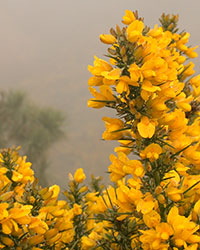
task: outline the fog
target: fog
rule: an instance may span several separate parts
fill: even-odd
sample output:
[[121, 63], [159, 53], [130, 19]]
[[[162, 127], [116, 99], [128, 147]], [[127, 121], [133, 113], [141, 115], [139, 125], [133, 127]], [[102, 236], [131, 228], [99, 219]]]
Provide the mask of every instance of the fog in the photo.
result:
[[[184, 29], [191, 33], [190, 44], [195, 46], [200, 44], [200, 36], [199, 31], [200, 17], [199, 13], [200, 5], [200, 0], [139, 0], [126, 0], [122, 1], [116, 0], [86, 0], [82, 1], [62, 0], [0, 0], [0, 29], [1, 33], [0, 48], [0, 90], [17, 89], [25, 90], [33, 101], [42, 106], [49, 106], [54, 107], [64, 112], [67, 118], [65, 129], [67, 137], [53, 147], [49, 155], [50, 167], [47, 172], [50, 184], [57, 183], [64, 187], [69, 172], [74, 172], [78, 167], [83, 167], [88, 176], [92, 173], [105, 176], [106, 169], [109, 164], [109, 156], [113, 151], [115, 143], [101, 141], [101, 135], [104, 130], [104, 125], [101, 120], [102, 116], [115, 114], [105, 109], [95, 110], [87, 108], [87, 101], [90, 97], [87, 82], [90, 74], [87, 70], [87, 65], [92, 64], [94, 55], [103, 58], [107, 47], [99, 42], [99, 34], [108, 33], [110, 28], [121, 22], [125, 9], [138, 10], [140, 16], [144, 17], [145, 23], [152, 26], [157, 23], [162, 12], [175, 14], [179, 14], [180, 20], [179, 24], [180, 30]], [[196, 72], [200, 71], [200, 59], [196, 59]]]

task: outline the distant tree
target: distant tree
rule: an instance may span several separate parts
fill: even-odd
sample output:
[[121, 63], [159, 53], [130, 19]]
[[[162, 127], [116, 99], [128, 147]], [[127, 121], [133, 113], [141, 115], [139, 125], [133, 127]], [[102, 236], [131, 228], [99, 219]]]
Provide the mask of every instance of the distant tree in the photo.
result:
[[48, 184], [45, 172], [49, 164], [47, 156], [47, 153], [50, 147], [56, 142], [65, 136], [63, 128], [65, 118], [62, 112], [61, 112], [49, 107], [40, 107], [34, 103], [29, 100], [24, 92], [18, 91], [11, 91], [7, 92], [3, 91], [0, 94], [0, 148], [5, 147], [9, 147], [13, 145], [13, 144], [17, 146], [20, 145], [24, 154], [27, 154], [28, 160], [32, 162], [34, 171], [35, 171], [37, 177], [39, 177], [41, 185], [46, 185]]

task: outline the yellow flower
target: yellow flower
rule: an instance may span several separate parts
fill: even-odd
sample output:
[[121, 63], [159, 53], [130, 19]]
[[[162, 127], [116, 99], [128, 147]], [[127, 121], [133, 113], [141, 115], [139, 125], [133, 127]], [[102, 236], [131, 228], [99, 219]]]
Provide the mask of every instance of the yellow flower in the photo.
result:
[[106, 79], [111, 80], [118, 80], [120, 78], [121, 70], [116, 68], [117, 69], [110, 70], [112, 71], [107, 71], [101, 73], [103, 74], [100, 74], [106, 78]]
[[151, 29], [148, 33], [149, 36], [156, 38], [161, 37], [163, 34], [163, 28], [162, 27], [158, 27], [158, 25], [156, 24], [153, 29]]
[[103, 85], [101, 86], [100, 87], [100, 93], [96, 91], [97, 90], [91, 87], [89, 89], [92, 94], [95, 98], [92, 98], [88, 100], [88, 107], [99, 108], [101, 108], [105, 106], [106, 105], [106, 101], [114, 101], [116, 100], [114, 96], [113, 95], [111, 88], [108, 86]]
[[54, 229], [49, 229], [45, 234], [45, 239], [47, 239], [47, 240], [53, 237], [57, 234], [59, 233], [57, 232], [59, 232], [57, 228], [52, 228]]
[[187, 170], [191, 169], [190, 168], [179, 162], [178, 161], [175, 165], [176, 173], [177, 171], [180, 175], [185, 176], [189, 175], [187, 174]]
[[197, 46], [193, 48], [188, 48], [185, 53], [189, 58], [193, 58], [198, 57], [197, 51], [196, 53], [194, 50], [199, 47]]
[[0, 203], [0, 221], [7, 217], [8, 217], [8, 210], [7, 209], [9, 205], [8, 203]]
[[[134, 64], [131, 64], [128, 70], [130, 73], [130, 77], [132, 82], [135, 83], [136, 83], [140, 80], [141, 81], [143, 81], [143, 76], [140, 68], [137, 64], [133, 63]], [[135, 86], [139, 86], [136, 84], [135, 84]]]
[[192, 95], [191, 95], [186, 98], [186, 94], [182, 92], [183, 93], [181, 93], [175, 98], [176, 104], [176, 106], [186, 112], [192, 111], [191, 110], [191, 105], [188, 103], [192, 102], [193, 98]]
[[161, 115], [163, 112], [168, 110], [168, 109], [165, 103], [166, 103], [167, 98], [164, 96], [157, 95], [150, 103], [151, 103], [152, 113], [153, 116], [155, 111], [160, 112]]
[[177, 49], [184, 52], [187, 51], [188, 47], [185, 45], [189, 40], [190, 34], [188, 33], [184, 33], [176, 43], [176, 45]]
[[124, 128], [124, 122], [119, 119], [115, 118], [103, 117], [102, 119], [105, 123], [106, 131], [103, 133], [102, 138], [102, 139], [107, 140], [111, 140], [122, 139], [124, 133], [126, 132], [122, 131], [117, 131]]
[[198, 200], [195, 204], [194, 209], [194, 211], [199, 217], [200, 213], [200, 200]]
[[50, 187], [49, 188], [50, 193], [52, 190], [53, 193], [51, 197], [52, 198], [56, 198], [57, 200], [60, 191], [60, 187], [58, 185], [54, 185]]
[[123, 81], [120, 80], [117, 84], [116, 89], [116, 91], [120, 94], [122, 94], [124, 92], [128, 94], [129, 94], [130, 90], [129, 92], [129, 88], [127, 82]]
[[7, 246], [12, 247], [14, 246], [14, 244], [13, 240], [8, 237], [2, 236], [1, 238], [0, 236], [0, 241]]
[[12, 174], [13, 172], [12, 179], [14, 182], [19, 182], [23, 179], [23, 175], [14, 170], [13, 170]]
[[3, 201], [8, 201], [10, 199], [12, 199], [10, 198], [14, 196], [14, 191], [8, 191], [10, 192], [6, 192], [0, 195], [0, 199], [1, 203]]
[[89, 86], [98, 86], [103, 85], [103, 77], [101, 76], [93, 76], [89, 78], [88, 83]]
[[189, 82], [190, 82], [190, 84], [195, 86], [198, 87], [200, 86], [200, 74], [196, 76], [191, 78]]
[[155, 131], [155, 123], [150, 120], [149, 119], [148, 117], [144, 116], [140, 119], [142, 120], [137, 124], [138, 131], [140, 135], [144, 138], [150, 138], [154, 135]]
[[107, 62], [95, 56], [94, 66], [90, 66], [89, 64], [88, 69], [90, 71], [92, 75], [98, 76], [102, 76], [102, 72], [109, 71], [113, 70], [112, 69], [112, 66]]
[[[18, 223], [22, 224], [28, 224], [30, 222], [30, 218], [27, 216], [30, 215], [31, 211], [31, 209], [34, 207], [31, 205], [24, 205], [20, 207], [14, 207], [9, 210], [9, 212], [10, 218], [11, 218], [17, 221]], [[24, 218], [26, 222], [24, 223], [23, 222]]]
[[[66, 229], [66, 231], [63, 231], [60, 239], [60, 242], [67, 243], [73, 242], [72, 241], [75, 234], [74, 230], [73, 229], [73, 225], [71, 222], [71, 226]], [[67, 247], [66, 250], [69, 250]]]
[[135, 177], [137, 178], [140, 177], [142, 178], [144, 175], [144, 168], [141, 162], [137, 160], [129, 160], [124, 164], [123, 169], [123, 171], [128, 174], [130, 174]]
[[139, 230], [142, 234], [139, 238], [140, 242], [142, 242], [142, 249], [149, 250], [165, 250], [169, 249], [169, 247], [168, 243], [163, 242], [163, 241], [160, 236], [160, 235], [156, 230], [152, 229], [148, 230]]
[[[188, 250], [198, 250], [198, 244], [192, 244], [190, 245], [183, 249]], [[177, 248], [173, 250], [179, 250]]]
[[127, 30], [127, 38], [130, 42], [134, 43], [135, 42], [141, 37], [142, 37], [142, 33], [144, 26], [143, 22], [138, 20], [133, 21], [128, 27]]
[[157, 225], [156, 226], [156, 231], [160, 234], [160, 238], [163, 240], [168, 240], [171, 235], [173, 235], [174, 232], [171, 226], [172, 225], [170, 225], [167, 223], [161, 223]]
[[38, 234], [39, 235], [44, 235], [47, 231], [49, 228], [46, 222], [40, 219], [39, 217], [40, 216], [31, 218], [31, 222], [29, 224], [29, 229], [33, 232]]
[[143, 213], [141, 214], [146, 214], [152, 211], [155, 206], [156, 205], [151, 194], [150, 193], [146, 193], [146, 196], [144, 198], [140, 199], [138, 203], [137, 204], [137, 211]]
[[147, 158], [152, 162], [158, 159], [160, 154], [162, 153], [162, 147], [161, 149], [160, 145], [153, 143], [148, 146], [142, 151], [140, 153], [141, 158], [143, 159]]
[[165, 191], [167, 195], [172, 201], [177, 202], [181, 200], [182, 198], [182, 190], [179, 189], [175, 187], [173, 187], [169, 185]]
[[161, 89], [161, 88], [157, 86], [153, 86], [151, 81], [145, 80], [144, 80], [142, 84], [142, 89], [149, 92], [154, 92], [162, 90]]
[[157, 226], [160, 223], [161, 219], [160, 214], [154, 210], [150, 211], [150, 212], [143, 215], [143, 219], [145, 224], [150, 228]]
[[[133, 210], [135, 206], [134, 202], [138, 201], [136, 199], [132, 200], [130, 196], [129, 197], [130, 192], [134, 190], [130, 190], [127, 186], [122, 183], [120, 183], [118, 188], [116, 190], [117, 201], [116, 202], [118, 205], [120, 209], [119, 212], [126, 213], [124, 212], [129, 212], [133, 211]], [[128, 216], [125, 214], [123, 214], [121, 218], [121, 216], [118, 217], [119, 220], [126, 218]], [[136, 196], [134, 191], [132, 195]]]
[[122, 23], [129, 25], [131, 23], [136, 20], [135, 16], [133, 12], [129, 10], [125, 10], [125, 17], [124, 15]]
[[189, 62], [188, 64], [184, 66], [184, 70], [183, 75], [184, 79], [189, 76], [193, 75], [195, 72], [195, 70], [193, 69], [195, 65], [194, 64], [193, 62]]
[[164, 175], [164, 178], [165, 180], [161, 182], [162, 186], [170, 186], [168, 185], [176, 187], [179, 185], [180, 181], [180, 177], [178, 173], [176, 172], [178, 171], [172, 170], [168, 172]]
[[101, 34], [100, 37], [101, 42], [105, 43], [106, 44], [114, 44], [116, 41], [116, 39], [113, 35], [109, 34]]
[[119, 80], [116, 86], [116, 91], [120, 94], [122, 94], [124, 91], [128, 96], [129, 92], [130, 94], [129, 85], [134, 86], [138, 86], [140, 85], [136, 82], [132, 80], [127, 76], [121, 76], [119, 79]]
[[172, 239], [174, 242], [175, 246], [180, 247], [186, 245], [186, 243], [199, 243], [200, 241], [200, 236], [193, 234], [200, 228], [198, 227], [200, 226], [193, 222], [191, 222], [189, 216], [187, 219], [185, 216], [181, 216], [180, 217], [179, 212], [177, 207], [172, 207], [169, 212], [168, 216], [167, 217], [167, 221], [172, 227], [174, 231]]
[[124, 154], [128, 155], [131, 151], [131, 146], [133, 146], [133, 141], [131, 140], [121, 140], [117, 141], [120, 142], [120, 146], [119, 147], [115, 147], [114, 151], [117, 153], [120, 152], [126, 153]]
[[88, 250], [92, 248], [96, 245], [96, 242], [92, 239], [86, 236], [83, 236], [81, 239], [81, 246], [83, 250]]
[[0, 222], [2, 225], [2, 231], [3, 233], [8, 235], [12, 233], [15, 229], [16, 232], [18, 230], [18, 226], [16, 222], [8, 217], [6, 218]]
[[80, 169], [77, 169], [74, 175], [74, 179], [76, 181], [74, 182], [81, 183], [84, 181], [86, 177], [84, 173], [82, 168], [78, 168]]
[[62, 235], [61, 233], [57, 233], [55, 236], [47, 240], [47, 244], [50, 245], [55, 244], [56, 245], [59, 241], [61, 239]]
[[42, 242], [43, 240], [44, 242], [44, 236], [42, 235], [36, 235], [32, 236], [29, 240], [29, 244], [32, 245], [36, 245]]
[[26, 157], [19, 157], [16, 162], [17, 165], [16, 166], [14, 171], [13, 172], [13, 178], [12, 176], [13, 181], [20, 182], [25, 184], [30, 181], [31, 182], [35, 181], [34, 180], [34, 173], [32, 169], [31, 170], [31, 165], [33, 165], [29, 162], [26, 162]]
[[126, 175], [127, 174], [123, 171], [123, 167], [125, 163], [128, 159], [126, 155], [123, 152], [119, 152], [118, 155], [118, 159], [115, 155], [111, 154], [110, 156], [110, 160], [112, 163], [108, 168], [110, 175], [110, 177], [111, 181], [115, 182], [117, 181]]
[[74, 205], [73, 203], [73, 211], [74, 215], [79, 215], [83, 212], [82, 211], [81, 205], [79, 205], [75, 203]]

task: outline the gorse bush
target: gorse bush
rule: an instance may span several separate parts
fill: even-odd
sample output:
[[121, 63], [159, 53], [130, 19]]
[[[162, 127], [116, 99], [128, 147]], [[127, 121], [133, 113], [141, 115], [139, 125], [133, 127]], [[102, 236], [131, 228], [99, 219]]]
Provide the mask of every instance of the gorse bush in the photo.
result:
[[27, 249], [39, 250], [43, 249], [58, 250], [64, 249], [73, 250], [105, 249], [126, 250], [132, 249], [139, 250], [196, 250], [200, 248], [200, 140], [199, 98], [200, 94], [200, 75], [194, 76], [194, 64], [188, 60], [197, 56], [193, 48], [186, 45], [189, 38], [189, 33], [179, 31], [177, 26], [178, 16], [172, 15], [162, 15], [160, 19], [161, 26], [156, 25], [152, 30], [143, 24], [143, 19], [138, 17], [138, 13], [127, 10], [122, 22], [126, 25], [121, 29], [117, 24], [116, 29], [111, 29], [109, 34], [100, 35], [100, 40], [104, 43], [110, 45], [107, 56], [110, 62], [95, 57], [94, 66], [89, 66], [89, 70], [93, 75], [89, 80], [90, 91], [94, 97], [88, 101], [88, 106], [95, 108], [109, 107], [115, 110], [118, 118], [103, 117], [106, 129], [102, 136], [103, 140], [117, 140], [121, 144], [115, 148], [116, 155], [112, 154], [110, 158], [111, 164], [108, 168], [112, 185], [105, 187], [100, 183], [100, 178], [92, 177], [91, 185], [87, 186], [82, 183], [86, 177], [82, 169], [78, 169], [74, 175], [69, 174], [69, 186], [64, 193], [67, 200], [58, 200], [59, 186], [55, 185], [48, 188], [42, 188], [38, 185], [30, 166], [14, 149], [3, 149], [0, 156], [0, 193], [0, 235], [1, 249]]

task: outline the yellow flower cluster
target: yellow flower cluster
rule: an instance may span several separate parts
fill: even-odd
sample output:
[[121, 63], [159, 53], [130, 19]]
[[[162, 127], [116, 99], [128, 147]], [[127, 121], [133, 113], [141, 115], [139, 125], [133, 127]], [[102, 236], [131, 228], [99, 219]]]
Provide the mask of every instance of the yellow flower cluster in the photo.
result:
[[30, 162], [26, 162], [26, 157], [22, 158], [16, 150], [9, 149], [1, 151], [0, 156], [0, 249], [26, 250], [55, 249], [62, 249], [68, 245], [73, 240], [74, 234], [73, 219], [76, 214], [76, 208], [69, 209], [69, 207], [66, 201], [58, 200], [58, 196], [60, 190], [59, 186], [55, 185], [48, 188], [40, 188], [37, 184]]
[[111, 183], [107, 188], [100, 184], [101, 179], [93, 177], [89, 186], [84, 185], [85, 175], [83, 169], [77, 169], [74, 175], [69, 174], [68, 189], [64, 192], [65, 200], [58, 200], [60, 189], [57, 185], [44, 188], [39, 186], [29, 163], [26, 158], [19, 155], [17, 150], [9, 149], [0, 151], [0, 249], [21, 250], [131, 250], [200, 250], [200, 119], [199, 115], [200, 107], [200, 75], [194, 75], [194, 64], [187, 59], [197, 57], [196, 49], [187, 45], [190, 34], [183, 32], [179, 32], [177, 26], [178, 16], [163, 14], [160, 19], [161, 26], [156, 25], [151, 29], [144, 24], [143, 19], [139, 17], [137, 12], [126, 10], [122, 23], [126, 26], [120, 28], [117, 24], [116, 29], [111, 29], [109, 34], [100, 35], [100, 40], [109, 46], [108, 51], [109, 62], [95, 57], [94, 65], [87, 67], [93, 76], [88, 81], [90, 93], [94, 96], [88, 102], [89, 107], [98, 108], [107, 107], [115, 110], [118, 118], [103, 117], [106, 129], [102, 136], [103, 140], [117, 140], [120, 144], [110, 156], [111, 163], [108, 167]]
[[[96, 239], [97, 249], [116, 249], [173, 250], [182, 249], [193, 250], [200, 249], [200, 200], [200, 120], [199, 116], [200, 98], [200, 75], [194, 75], [194, 63], [187, 60], [197, 56], [195, 49], [187, 45], [189, 38], [189, 32], [179, 32], [177, 26], [178, 16], [163, 14], [160, 19], [161, 26], [156, 25], [152, 29], [144, 25], [143, 19], [138, 17], [138, 13], [126, 10], [123, 20], [125, 27], [121, 28], [117, 25], [115, 29], [111, 29], [109, 34], [100, 35], [100, 40], [104, 43], [110, 45], [107, 56], [111, 60], [108, 62], [95, 57], [94, 65], [87, 68], [93, 76], [88, 81], [90, 93], [95, 97], [88, 101], [88, 107], [99, 108], [106, 107], [115, 109], [119, 118], [103, 117], [106, 129], [102, 136], [103, 140], [119, 140], [120, 146], [115, 148], [117, 156], [112, 154], [110, 158], [111, 164], [108, 168], [110, 178], [114, 185], [109, 187], [100, 196], [92, 196], [93, 204], [90, 206], [97, 218], [106, 222], [104, 229], [106, 231], [101, 240]], [[132, 154], [132, 158], [127, 155]], [[93, 249], [89, 247], [83, 249]]]

